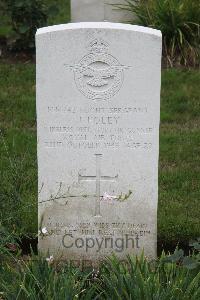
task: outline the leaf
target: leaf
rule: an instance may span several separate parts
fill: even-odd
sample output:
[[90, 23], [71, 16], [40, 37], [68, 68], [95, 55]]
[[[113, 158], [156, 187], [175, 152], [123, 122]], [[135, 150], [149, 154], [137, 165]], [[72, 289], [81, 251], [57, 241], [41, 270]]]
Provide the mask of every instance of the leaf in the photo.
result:
[[171, 255], [166, 257], [166, 259], [165, 257], [163, 261], [167, 263], [175, 263], [173, 262], [177, 263], [178, 262], [183, 258], [184, 254], [183, 250], [181, 249], [179, 250], [175, 250], [175, 252]]
[[194, 247], [195, 250], [200, 250], [200, 243], [197, 238], [197, 241], [193, 241], [189, 243], [189, 246]]
[[190, 257], [184, 257], [183, 262], [183, 266], [187, 267], [186, 268], [191, 270], [196, 268], [198, 266], [198, 262], [192, 258]]
[[30, 28], [30, 26], [26, 25], [21, 25], [19, 28], [19, 32], [22, 34], [26, 33]]
[[199, 242], [195, 242], [197, 243], [194, 243], [193, 248], [194, 246], [195, 250], [200, 250], [200, 243]]

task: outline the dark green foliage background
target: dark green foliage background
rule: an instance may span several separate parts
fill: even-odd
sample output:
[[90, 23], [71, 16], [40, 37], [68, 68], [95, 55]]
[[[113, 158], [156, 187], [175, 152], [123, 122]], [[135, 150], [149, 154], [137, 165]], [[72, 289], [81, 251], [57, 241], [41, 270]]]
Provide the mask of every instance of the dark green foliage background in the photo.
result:
[[35, 50], [35, 33], [38, 28], [53, 24], [62, 23], [66, 23], [70, 21], [70, 0], [60, 0], [56, 1], [52, 0], [0, 0], [0, 36], [7, 38], [7, 46], [8, 50], [20, 51]]
[[165, 63], [169, 66], [185, 65], [190, 66], [199, 66], [200, 55], [200, 9], [199, 0], [125, 0], [123, 5], [116, 5], [118, 8], [127, 10], [132, 13], [133, 19], [132, 17], [131, 23], [133, 24], [150, 27], [160, 30], [163, 36], [163, 54]]

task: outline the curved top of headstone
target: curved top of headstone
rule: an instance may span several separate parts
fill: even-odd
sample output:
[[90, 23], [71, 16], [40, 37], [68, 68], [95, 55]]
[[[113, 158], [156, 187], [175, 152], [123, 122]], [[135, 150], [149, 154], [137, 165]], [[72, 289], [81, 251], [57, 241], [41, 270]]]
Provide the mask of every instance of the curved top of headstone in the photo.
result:
[[53, 32], [65, 30], [84, 29], [88, 29], [92, 28], [97, 29], [111, 29], [128, 30], [143, 33], [154, 35], [160, 37], [162, 36], [161, 31], [152, 28], [135, 25], [125, 24], [120, 23], [102, 22], [82, 22], [80, 23], [72, 23], [56, 25], [45, 27], [38, 29], [36, 35], [38, 35]]

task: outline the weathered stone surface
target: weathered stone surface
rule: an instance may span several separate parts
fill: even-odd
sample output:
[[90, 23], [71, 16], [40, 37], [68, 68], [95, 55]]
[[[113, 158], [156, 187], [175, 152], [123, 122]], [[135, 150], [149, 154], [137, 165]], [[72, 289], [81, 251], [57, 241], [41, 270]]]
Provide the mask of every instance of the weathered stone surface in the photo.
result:
[[141, 252], [143, 247], [147, 256], [156, 257], [157, 225], [158, 172], [159, 138], [161, 45], [161, 33], [156, 30], [135, 26], [110, 23], [80, 23], [76, 24], [61, 25], [39, 29], [36, 36], [37, 56], [37, 116], [38, 138], [39, 206], [39, 228], [44, 230], [39, 239], [39, 250], [65, 259], [97, 262], [114, 251], [122, 260], [128, 254]]
[[71, 16], [72, 22], [99, 22], [103, 21], [116, 22], [129, 22], [135, 17], [128, 11], [124, 11], [126, 10], [119, 9], [115, 6], [112, 5], [115, 4], [126, 4], [128, 3], [124, 0], [71, 0]]

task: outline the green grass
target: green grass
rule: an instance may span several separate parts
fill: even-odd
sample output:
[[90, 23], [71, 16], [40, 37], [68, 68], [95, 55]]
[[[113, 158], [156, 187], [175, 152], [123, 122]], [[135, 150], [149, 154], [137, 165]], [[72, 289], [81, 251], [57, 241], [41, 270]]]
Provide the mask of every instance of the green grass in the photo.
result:
[[160, 151], [159, 201], [158, 220], [158, 229], [159, 239], [165, 241], [179, 240], [183, 241], [200, 235], [200, 207], [199, 203], [200, 197], [200, 107], [200, 96], [199, 92], [200, 76], [198, 71], [187, 71], [170, 70], [163, 71], [162, 78], [161, 109]]
[[10, 227], [16, 227], [17, 231], [23, 234], [37, 232], [37, 217], [36, 194], [37, 186], [36, 163], [36, 124], [35, 101], [35, 67], [32, 65], [12, 65], [0, 64], [0, 103], [1, 111], [0, 115], [1, 123], [0, 152], [1, 150], [0, 171], [1, 176], [0, 185], [0, 220]]
[[[161, 111], [160, 148], [159, 189], [158, 234], [159, 241], [187, 241], [200, 235], [200, 207], [199, 203], [200, 197], [200, 104], [199, 92], [200, 78], [199, 72], [194, 70], [186, 71], [172, 69], [163, 71], [162, 76]], [[1, 155], [0, 164], [1, 175], [0, 186], [0, 219], [9, 229], [16, 228], [19, 233], [26, 234], [37, 234], [37, 173], [36, 150], [36, 123], [35, 100], [35, 66], [31, 64], [10, 64], [0, 63], [0, 108], [1, 129], [0, 148]]]

